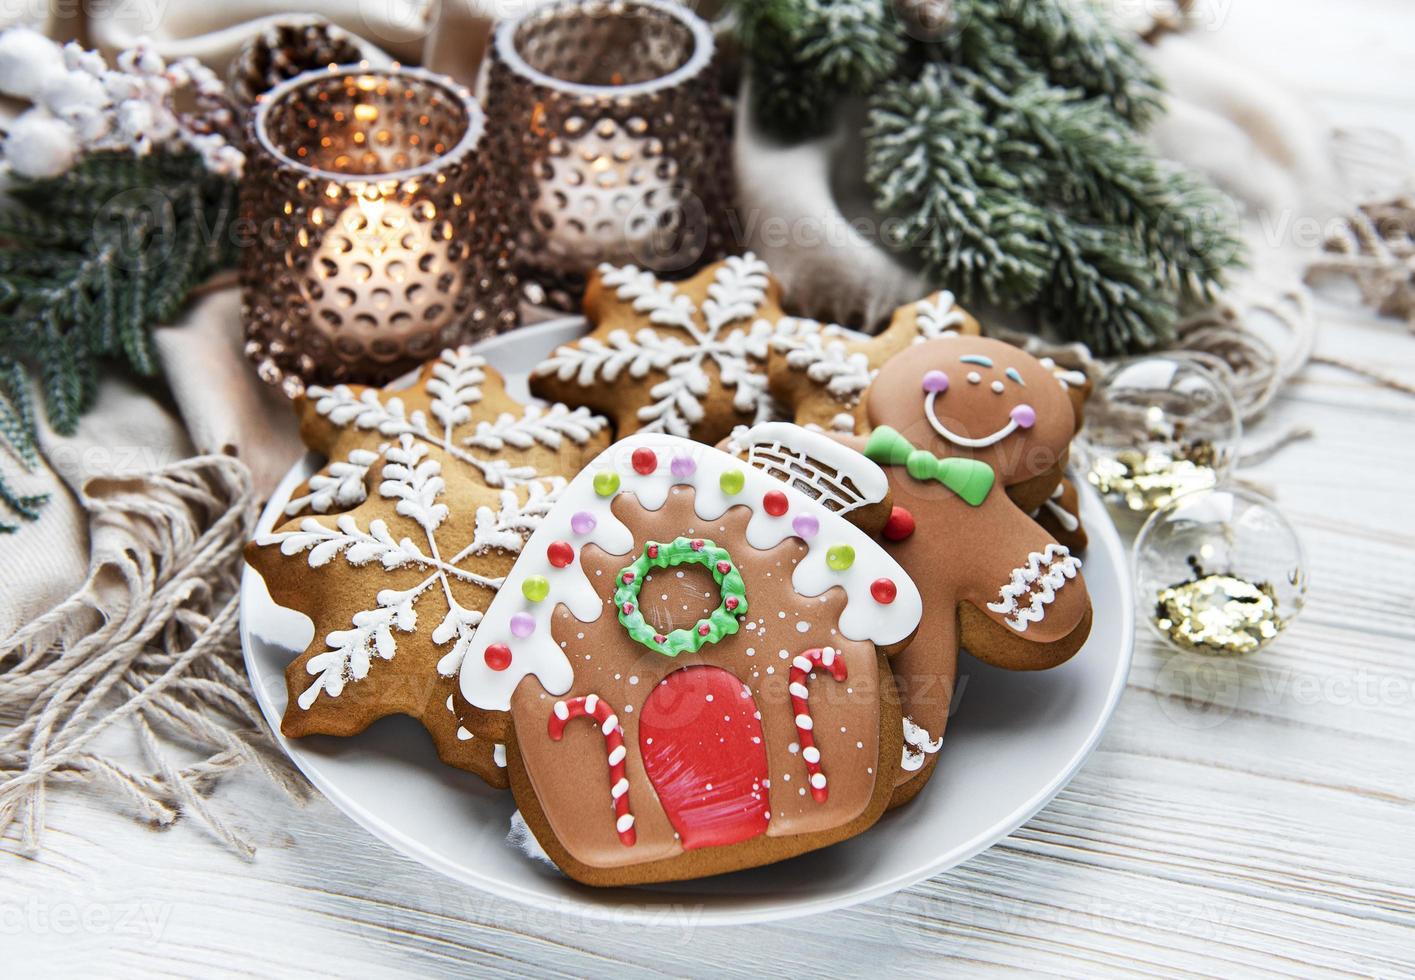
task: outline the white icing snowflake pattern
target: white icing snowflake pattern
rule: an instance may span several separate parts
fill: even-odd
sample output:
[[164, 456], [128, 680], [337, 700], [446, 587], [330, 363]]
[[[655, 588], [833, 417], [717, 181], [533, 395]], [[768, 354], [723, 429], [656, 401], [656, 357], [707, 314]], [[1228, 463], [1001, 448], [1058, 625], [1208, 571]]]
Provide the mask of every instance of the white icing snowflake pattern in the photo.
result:
[[309, 479], [307, 493], [290, 501], [284, 510], [291, 516], [307, 511], [320, 513], [357, 506], [367, 498], [367, 476], [396, 440], [406, 437], [437, 447], [455, 459], [474, 468], [489, 487], [510, 489], [536, 480], [540, 474], [531, 466], [513, 466], [507, 461], [473, 452], [480, 449], [492, 454], [507, 449], [528, 449], [537, 444], [557, 450], [565, 439], [582, 445], [607, 425], [607, 421], [584, 408], [571, 409], [563, 405], [527, 405], [520, 416], [505, 412], [493, 422], [479, 421], [466, 435], [460, 430], [472, 419], [472, 406], [482, 400], [486, 361], [465, 347], [443, 351], [425, 388], [433, 398], [428, 413], [407, 410], [401, 397], [380, 398], [378, 389], [367, 389], [356, 395], [348, 386], [312, 387], [307, 391], [317, 412], [336, 426], [374, 432], [391, 440], [377, 449], [357, 448]]
[[403, 432], [386, 449], [376, 493], [396, 502], [395, 511], [419, 533], [399, 536], [384, 519], [373, 519], [363, 528], [351, 513], [338, 516], [332, 528], [309, 516], [294, 529], [264, 535], [258, 545], [277, 545], [285, 556], [304, 554], [309, 566], [316, 569], [340, 558], [352, 566], [380, 565], [386, 571], [414, 567], [428, 574], [411, 588], [378, 590], [372, 606], [353, 615], [350, 629], [332, 631], [325, 636], [326, 650], [307, 661], [306, 670], [315, 679], [298, 697], [298, 705], [307, 711], [321, 694], [337, 699], [349, 682], [365, 678], [375, 657], [387, 661], [396, 657], [398, 634], [416, 630], [419, 600], [431, 592], [441, 592], [448, 610], [430, 636], [437, 647], [448, 647], [435, 668], [443, 678], [457, 674], [484, 614], [460, 605], [453, 591], [454, 582], [496, 590], [503, 582], [463, 567], [464, 561], [496, 549], [518, 554], [566, 484], [560, 477], [527, 482], [524, 503], [515, 490], [502, 489], [496, 508], [484, 504], [476, 509], [472, 540], [452, 550], [440, 535], [451, 512], [444, 499], [446, 488], [441, 463], [412, 432]]
[[626, 372], [631, 379], [643, 379], [651, 369], [668, 375], [649, 390], [653, 401], [639, 410], [641, 430], [689, 437], [692, 426], [704, 418], [703, 400], [709, 393], [711, 382], [703, 369], [708, 362], [716, 366], [722, 385], [734, 390], [733, 404], [737, 411], [752, 414], [753, 423], [769, 418], [772, 409], [764, 368], [770, 342], [778, 326], [760, 317], [745, 328], [727, 330], [756, 316], [766, 300], [768, 268], [751, 253], [727, 259], [718, 270], [700, 309], [671, 283], [660, 281], [650, 272], [633, 267], [600, 266], [602, 282], [654, 325], [636, 331], [614, 330], [603, 340], [589, 336], [574, 345], [560, 348], [534, 371], [536, 376], [554, 376], [563, 381], [574, 380], [583, 387], [615, 382]]
[[[823, 386], [837, 400], [847, 405], [855, 405], [877, 373], [865, 351], [851, 348], [869, 341], [870, 336], [836, 324], [825, 324], [808, 319], [783, 318], [772, 341], [773, 349], [783, 354], [789, 367], [805, 373], [810, 380]], [[940, 291], [914, 303], [916, 332], [911, 342], [919, 343], [958, 333], [967, 321], [951, 292]]]

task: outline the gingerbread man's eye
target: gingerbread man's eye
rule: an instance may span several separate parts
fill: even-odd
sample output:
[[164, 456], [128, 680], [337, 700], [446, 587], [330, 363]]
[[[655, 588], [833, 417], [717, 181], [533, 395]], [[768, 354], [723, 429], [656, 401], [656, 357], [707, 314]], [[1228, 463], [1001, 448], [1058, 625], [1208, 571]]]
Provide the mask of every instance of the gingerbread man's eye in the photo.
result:
[[929, 370], [922, 379], [922, 387], [925, 392], [934, 393], [942, 393], [947, 391], [950, 383], [947, 374], [940, 370]]

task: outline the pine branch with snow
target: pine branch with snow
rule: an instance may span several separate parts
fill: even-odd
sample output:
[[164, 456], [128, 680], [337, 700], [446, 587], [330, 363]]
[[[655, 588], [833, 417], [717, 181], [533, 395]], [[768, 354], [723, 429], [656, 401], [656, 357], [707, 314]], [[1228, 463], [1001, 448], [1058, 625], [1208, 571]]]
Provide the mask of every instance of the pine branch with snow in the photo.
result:
[[866, 181], [888, 234], [884, 246], [909, 252], [942, 287], [1010, 309], [1030, 308], [1068, 334], [1109, 355], [1164, 342], [1181, 305], [1206, 302], [1243, 258], [1233, 219], [1214, 188], [1176, 165], [1156, 158], [1142, 132], [1161, 112], [1158, 78], [1139, 55], [1137, 41], [1121, 34], [1089, 0], [952, 0], [938, 6], [950, 13], [933, 31], [920, 31], [909, 0], [734, 0], [739, 38], [750, 62], [757, 124], [786, 139], [817, 135], [827, 130], [841, 101], [859, 97], [868, 103], [864, 142]]

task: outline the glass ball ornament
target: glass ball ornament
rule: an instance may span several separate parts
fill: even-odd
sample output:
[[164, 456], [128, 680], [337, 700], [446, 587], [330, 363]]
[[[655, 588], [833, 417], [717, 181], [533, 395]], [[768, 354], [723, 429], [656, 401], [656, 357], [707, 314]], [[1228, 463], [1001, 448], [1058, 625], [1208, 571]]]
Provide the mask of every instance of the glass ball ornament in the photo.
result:
[[1110, 504], [1138, 513], [1148, 513], [1187, 493], [1213, 488], [1225, 481], [1238, 455], [1242, 431], [1241, 417], [1231, 393], [1219, 375], [1191, 355], [1169, 354], [1129, 360], [1113, 368], [1101, 381], [1087, 403], [1085, 424], [1076, 443], [1086, 477]]
[[1169, 645], [1184, 651], [1223, 656], [1256, 653], [1281, 634], [1302, 609], [1309, 584], [1301, 544], [1293, 528], [1269, 499], [1243, 489], [1221, 487], [1180, 496], [1152, 513], [1134, 541], [1133, 562], [1139, 613]]

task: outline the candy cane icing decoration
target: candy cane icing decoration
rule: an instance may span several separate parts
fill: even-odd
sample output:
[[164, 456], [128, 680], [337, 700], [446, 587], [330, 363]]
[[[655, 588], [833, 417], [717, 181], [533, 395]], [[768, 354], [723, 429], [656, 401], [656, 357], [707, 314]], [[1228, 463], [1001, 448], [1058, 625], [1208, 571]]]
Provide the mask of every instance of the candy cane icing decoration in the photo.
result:
[[802, 758], [808, 771], [811, 794], [817, 802], [825, 802], [828, 796], [827, 779], [820, 766], [821, 755], [814, 743], [812, 718], [809, 710], [807, 681], [810, 673], [818, 667], [825, 667], [837, 681], [846, 681], [847, 672], [844, 662], [832, 647], [808, 650], [794, 659], [790, 671], [789, 691]]
[[624, 734], [617, 716], [607, 703], [594, 694], [556, 702], [548, 722], [548, 732], [551, 740], [560, 741], [566, 725], [570, 720], [581, 717], [591, 717], [596, 720], [605, 739], [611, 782], [611, 794], [616, 815], [616, 830], [621, 841], [627, 847], [636, 843], [635, 821], [629, 807], [628, 794], [629, 784], [626, 776]]

